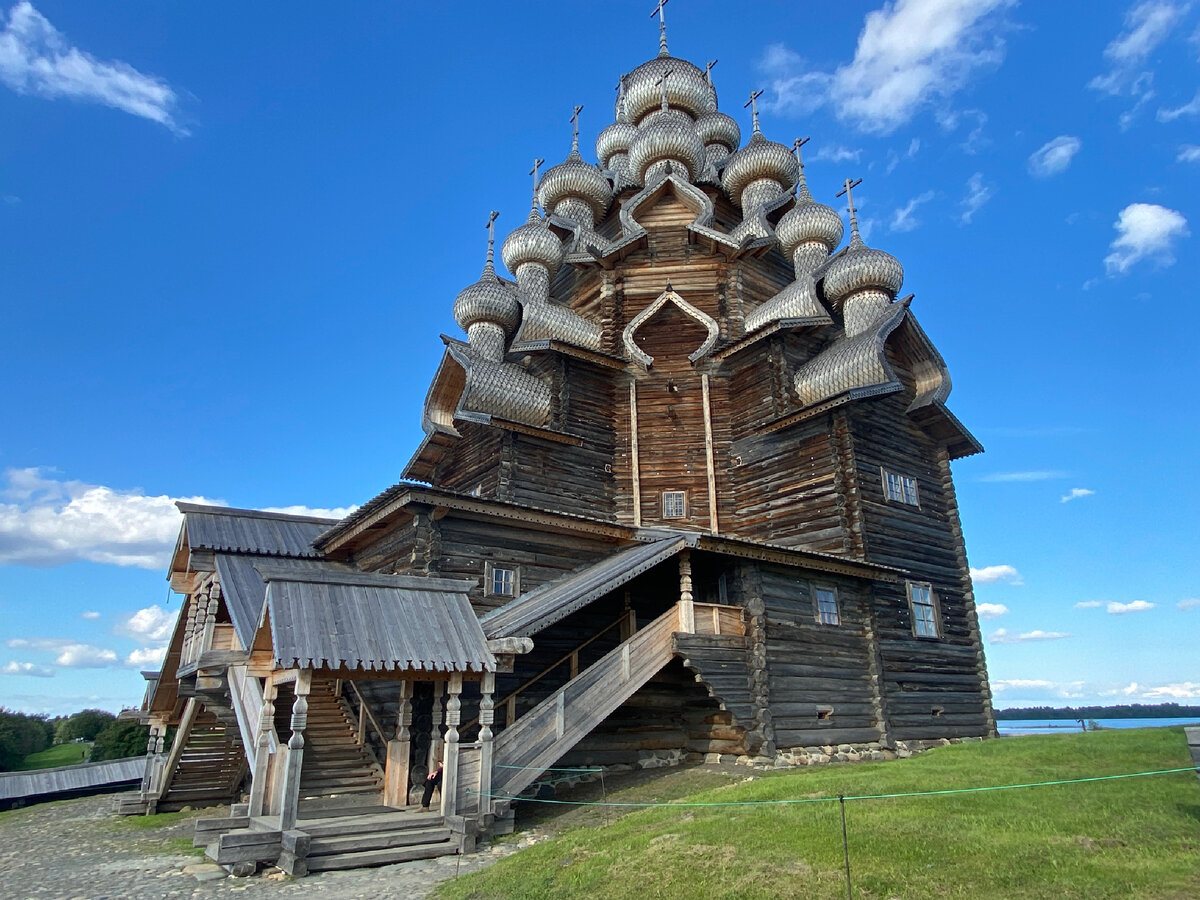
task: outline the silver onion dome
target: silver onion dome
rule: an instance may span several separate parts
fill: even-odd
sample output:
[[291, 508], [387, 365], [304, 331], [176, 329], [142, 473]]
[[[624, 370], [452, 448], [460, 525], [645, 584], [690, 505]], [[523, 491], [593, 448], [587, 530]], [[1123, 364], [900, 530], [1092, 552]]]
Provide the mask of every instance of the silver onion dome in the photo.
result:
[[624, 109], [629, 121], [640, 124], [640, 120], [660, 106], [663, 76], [669, 73], [667, 100], [671, 107], [683, 110], [695, 118], [716, 109], [716, 93], [703, 70], [689, 62], [666, 55], [661, 55], [637, 67], [625, 77]]
[[830, 263], [824, 274], [824, 286], [827, 299], [836, 305], [857, 292], [865, 290], [881, 291], [893, 297], [898, 293], [903, 283], [903, 265], [893, 256], [881, 250], [866, 247], [856, 230], [846, 251]]
[[507, 270], [515, 274], [521, 265], [527, 263], [537, 263], [544, 266], [552, 274], [558, 270], [564, 260], [564, 251], [561, 241], [547, 226], [543, 219], [533, 209], [526, 223], [509, 234], [502, 245], [501, 256]]
[[637, 134], [637, 128], [629, 123], [619, 121], [611, 124], [601, 131], [597, 138], [595, 146], [597, 157], [605, 167], [611, 167], [611, 160], [615, 155], [628, 153], [630, 147]]
[[844, 226], [840, 216], [833, 208], [815, 201], [805, 188], [799, 195], [795, 206], [782, 217], [774, 230], [785, 256], [790, 259], [799, 245], [814, 241], [821, 242], [829, 253], [839, 245], [844, 233]]
[[[473, 346], [477, 338], [477, 326], [492, 326], [480, 329], [478, 335], [487, 344], [493, 344], [512, 334], [520, 320], [520, 305], [512, 291], [497, 278], [494, 268], [494, 222], [499, 214], [493, 210], [488, 222], [488, 246], [485, 264], [480, 279], [460, 292], [454, 302], [453, 313], [456, 321], [463, 330], [467, 331]], [[503, 332], [503, 337], [494, 336], [497, 327]], [[485, 337], [482, 332], [490, 332], [496, 339]]]
[[577, 150], [573, 149], [565, 161], [547, 171], [538, 188], [538, 201], [545, 210], [553, 212], [559, 203], [568, 199], [579, 199], [591, 209], [595, 218], [600, 219], [607, 210], [612, 200], [612, 188], [608, 181], [595, 166], [584, 161]]
[[717, 144], [726, 148], [731, 152], [736, 150], [740, 144], [741, 134], [739, 125], [733, 118], [723, 113], [713, 111], [700, 116], [696, 121], [696, 129], [703, 143], [706, 147], [712, 144]]
[[691, 117], [680, 110], [668, 109], [657, 112], [645, 119], [629, 149], [629, 162], [632, 171], [639, 180], [644, 181], [649, 170], [657, 163], [669, 160], [680, 164], [686, 169], [689, 179], [701, 173], [706, 160], [704, 145], [696, 131], [695, 124]]
[[768, 180], [779, 184], [782, 190], [790, 191], [796, 183], [799, 171], [797, 163], [790, 149], [781, 144], [765, 139], [757, 129], [746, 145], [730, 157], [722, 173], [723, 186], [735, 204], [742, 205], [742, 194], [748, 186], [757, 181]]

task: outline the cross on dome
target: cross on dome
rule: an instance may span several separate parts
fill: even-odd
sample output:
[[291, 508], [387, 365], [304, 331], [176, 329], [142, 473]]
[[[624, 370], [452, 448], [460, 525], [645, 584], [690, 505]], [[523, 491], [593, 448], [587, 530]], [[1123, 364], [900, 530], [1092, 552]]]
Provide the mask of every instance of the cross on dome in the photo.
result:
[[578, 139], [579, 129], [578, 125], [579, 115], [584, 107], [580, 105], [575, 106], [572, 114], [569, 120], [572, 124], [573, 128], [572, 151], [578, 152]]
[[491, 210], [487, 224], [488, 236], [488, 246], [485, 267], [485, 271], [494, 270], [494, 247], [495, 229], [494, 224], [499, 214], [499, 211]]
[[652, 19], [657, 14], [659, 18], [660, 42], [659, 56], [669, 56], [667, 44], [664, 8], [669, 0], [660, 0], [651, 15]]
[[763, 94], [763, 89], [751, 92], [749, 99], [744, 105], [744, 108], [749, 106], [752, 110], [753, 132], [760, 133], [759, 119], [758, 115], [757, 102], [758, 97]]
[[793, 146], [793, 152], [797, 162], [799, 171], [797, 183], [797, 189], [802, 190], [805, 195], [809, 194], [805, 174], [801, 151], [802, 146], [810, 140], [810, 137], [801, 138], [797, 137], [794, 141]]
[[847, 178], [844, 183], [843, 189], [835, 195], [839, 197], [846, 195], [850, 219], [853, 239], [857, 240], [861, 242], [857, 218], [857, 212], [853, 202], [852, 189], [863, 183], [861, 178], [854, 180]]
[[669, 108], [667, 92], [667, 80], [674, 72], [673, 68], [668, 68], [656, 82], [656, 86], [661, 86], [661, 107], [664, 112]]
[[718, 60], [714, 58], [714, 60], [707, 62], [705, 68], [705, 76], [709, 85], [712, 85], [711, 70], [717, 64]]
[[539, 169], [545, 162], [544, 158], [535, 158], [533, 165], [529, 173], [533, 178], [533, 195], [531, 213], [536, 213], [537, 209], [537, 190], [539, 183]]

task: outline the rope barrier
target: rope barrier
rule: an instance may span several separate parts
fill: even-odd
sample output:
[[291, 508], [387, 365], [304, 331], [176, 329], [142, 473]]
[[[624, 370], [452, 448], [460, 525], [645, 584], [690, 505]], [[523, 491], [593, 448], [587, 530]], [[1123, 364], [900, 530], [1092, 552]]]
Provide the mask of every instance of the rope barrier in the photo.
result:
[[[1086, 783], [1199, 771], [1199, 766], [1177, 768], [1072, 779], [928, 791], [903, 792], [867, 795], [847, 795], [843, 797], [790, 798], [766, 800], [693, 802], [673, 801], [661, 802], [579, 801], [547, 799], [489, 793], [485, 795], [491, 799], [512, 800], [562, 805], [632, 808], [675, 807], [726, 807], [782, 805], [904, 798], [987, 792], [994, 791]], [[480, 795], [479, 791], [466, 791], [470, 794]]]

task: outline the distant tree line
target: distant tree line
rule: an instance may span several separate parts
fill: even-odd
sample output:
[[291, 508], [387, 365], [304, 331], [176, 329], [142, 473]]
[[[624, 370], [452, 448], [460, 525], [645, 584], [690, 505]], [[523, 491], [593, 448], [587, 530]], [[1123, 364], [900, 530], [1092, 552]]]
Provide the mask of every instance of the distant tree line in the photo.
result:
[[19, 769], [26, 756], [45, 750], [54, 744], [67, 743], [78, 740], [91, 743], [90, 760], [95, 761], [115, 759], [144, 754], [148, 738], [148, 728], [129, 722], [118, 722], [116, 716], [103, 710], [87, 709], [69, 716], [51, 717], [11, 711], [0, 707], [0, 771], [11, 771]]
[[1172, 702], [1153, 705], [1131, 704], [1053, 708], [1045, 706], [1003, 709], [995, 711], [995, 719], [1000, 720], [1018, 720], [1033, 719], [1066, 720], [1109, 718], [1175, 718], [1200, 717], [1200, 706], [1187, 706]]

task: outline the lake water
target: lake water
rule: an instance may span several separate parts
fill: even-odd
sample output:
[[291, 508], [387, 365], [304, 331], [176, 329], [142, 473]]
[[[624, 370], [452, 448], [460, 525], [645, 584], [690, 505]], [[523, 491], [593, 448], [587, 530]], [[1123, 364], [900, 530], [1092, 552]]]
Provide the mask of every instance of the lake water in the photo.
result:
[[[1081, 731], [1078, 721], [1065, 720], [1028, 719], [1030, 720], [998, 720], [996, 724], [1000, 736], [1011, 736], [1037, 734], [1077, 733]], [[1196, 719], [1182, 718], [1104, 718], [1100, 719], [1088, 719], [1089, 724], [1094, 721], [1103, 728], [1123, 729], [1132, 728], [1163, 727], [1190, 725], [1200, 725]]]

